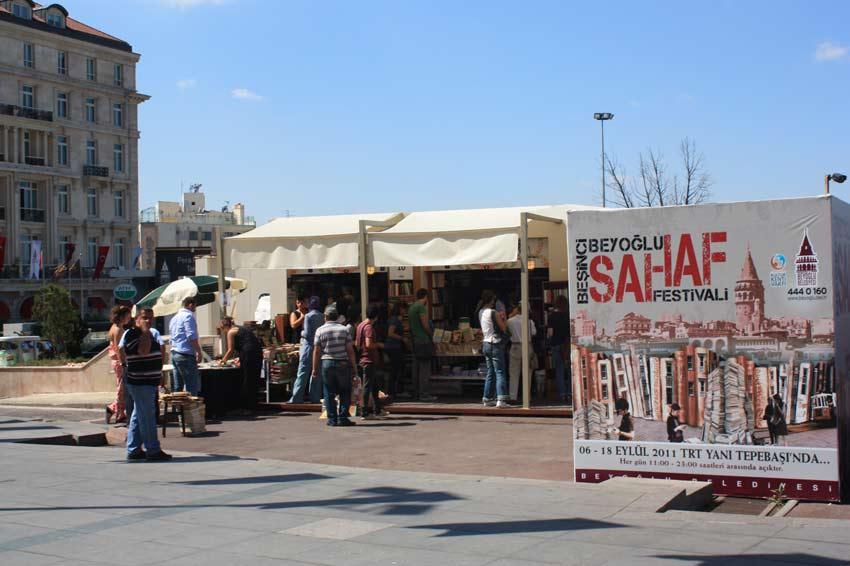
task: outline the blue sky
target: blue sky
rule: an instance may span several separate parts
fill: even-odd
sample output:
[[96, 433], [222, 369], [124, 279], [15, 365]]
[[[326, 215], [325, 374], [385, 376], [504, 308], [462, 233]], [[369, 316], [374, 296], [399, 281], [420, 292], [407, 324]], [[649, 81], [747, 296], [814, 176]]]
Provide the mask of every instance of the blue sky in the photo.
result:
[[[563, 203], [599, 204], [599, 126], [591, 114], [606, 110], [616, 115], [606, 128], [606, 150], [634, 170], [638, 152], [651, 146], [665, 154], [673, 167], [679, 140], [689, 135], [705, 154], [716, 201], [806, 195], [822, 192], [823, 174], [836, 170], [850, 173], [850, 2], [714, 2], [403, 1], [167, 0], [63, 0], [72, 16], [129, 41], [141, 56], [137, 88], [153, 98], [141, 107], [140, 207], [179, 196], [181, 183], [203, 182], [210, 207], [242, 200], [261, 223], [288, 210], [294, 215]], [[835, 190], [850, 193], [849, 183]]]

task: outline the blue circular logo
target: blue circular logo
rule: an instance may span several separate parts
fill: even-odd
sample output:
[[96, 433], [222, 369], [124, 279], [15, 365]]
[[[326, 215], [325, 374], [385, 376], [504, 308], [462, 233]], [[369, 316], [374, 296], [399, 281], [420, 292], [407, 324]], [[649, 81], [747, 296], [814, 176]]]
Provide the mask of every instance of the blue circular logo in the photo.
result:
[[786, 259], [784, 255], [779, 253], [773, 255], [770, 262], [771, 266], [774, 270], [783, 270], [786, 264]]

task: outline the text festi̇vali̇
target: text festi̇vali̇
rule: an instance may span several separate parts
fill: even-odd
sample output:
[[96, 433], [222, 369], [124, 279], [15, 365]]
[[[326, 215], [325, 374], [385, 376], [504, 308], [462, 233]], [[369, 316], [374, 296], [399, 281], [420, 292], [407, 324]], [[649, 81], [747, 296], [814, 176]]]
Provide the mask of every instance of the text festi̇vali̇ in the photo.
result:
[[[671, 235], [598, 238], [580, 238], [575, 240], [576, 294], [578, 304], [615, 302], [620, 303], [626, 298], [635, 302], [689, 302], [728, 301], [730, 297], [729, 289], [711, 287], [712, 265], [726, 262], [726, 253], [715, 249], [716, 245], [726, 243], [727, 232], [706, 232], [697, 237], [702, 241], [696, 244], [691, 234], [684, 233], [676, 237]], [[653, 286], [655, 275], [663, 276], [663, 288], [657, 289]], [[615, 269], [614, 261], [610, 254], [621, 253], [619, 268]]]

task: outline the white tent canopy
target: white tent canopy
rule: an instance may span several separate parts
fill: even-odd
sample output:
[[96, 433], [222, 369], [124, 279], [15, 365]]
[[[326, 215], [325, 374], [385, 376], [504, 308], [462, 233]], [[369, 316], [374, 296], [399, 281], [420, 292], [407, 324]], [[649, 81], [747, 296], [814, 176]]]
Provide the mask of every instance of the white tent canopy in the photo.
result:
[[360, 221], [395, 222], [403, 217], [403, 213], [376, 213], [368, 214], [278, 218], [249, 232], [226, 239], [226, 246], [229, 256], [229, 269], [249, 268], [290, 269], [321, 269], [358, 266]]
[[398, 266], [441, 266], [517, 262], [519, 253], [519, 243], [522, 212], [566, 222], [566, 211], [593, 208], [574, 205], [519, 207], [417, 212], [410, 213], [394, 226], [382, 232], [368, 235], [371, 249], [371, 264], [379, 267]]

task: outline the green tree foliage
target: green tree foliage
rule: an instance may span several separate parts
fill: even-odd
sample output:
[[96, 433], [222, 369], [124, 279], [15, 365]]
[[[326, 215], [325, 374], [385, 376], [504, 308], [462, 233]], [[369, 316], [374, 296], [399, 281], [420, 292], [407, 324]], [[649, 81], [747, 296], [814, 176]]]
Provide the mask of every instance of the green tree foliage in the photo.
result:
[[62, 350], [72, 349], [79, 338], [79, 316], [72, 304], [69, 292], [63, 287], [53, 284], [49, 284], [38, 291], [34, 299], [33, 318], [42, 324], [42, 336], [49, 339]]

